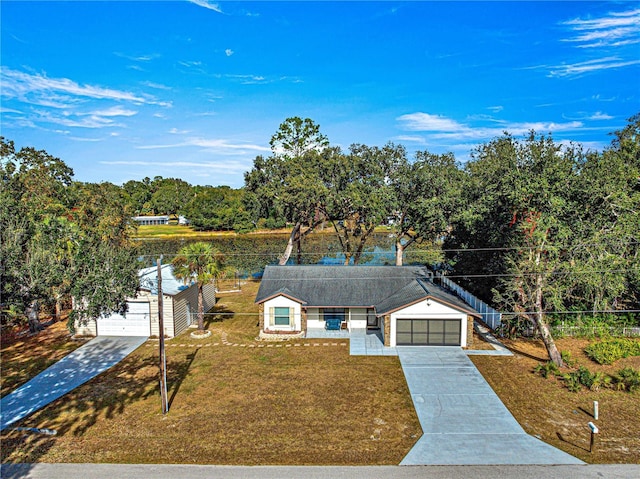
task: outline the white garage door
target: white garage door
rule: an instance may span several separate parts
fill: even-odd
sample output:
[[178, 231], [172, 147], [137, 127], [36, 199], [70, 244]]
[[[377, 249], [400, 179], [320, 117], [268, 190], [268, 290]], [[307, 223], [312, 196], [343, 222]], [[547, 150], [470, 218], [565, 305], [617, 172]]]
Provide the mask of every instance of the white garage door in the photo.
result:
[[128, 302], [128, 310], [124, 316], [116, 313], [109, 316], [97, 319], [97, 334], [103, 336], [150, 336], [150, 306], [148, 302]]

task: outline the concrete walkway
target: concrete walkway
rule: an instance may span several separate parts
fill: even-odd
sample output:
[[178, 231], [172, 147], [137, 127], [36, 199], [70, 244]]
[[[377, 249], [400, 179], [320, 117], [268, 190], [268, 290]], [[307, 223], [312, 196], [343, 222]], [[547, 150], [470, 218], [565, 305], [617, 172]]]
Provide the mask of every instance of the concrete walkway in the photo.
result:
[[422, 429], [423, 435], [401, 463], [401, 465], [541, 464], [583, 464], [581, 461], [525, 433], [464, 352], [458, 347], [397, 347], [398, 354]]
[[68, 392], [90, 380], [119, 362], [145, 342], [148, 337], [123, 337], [101, 336], [91, 340], [0, 400], [0, 430], [4, 429], [54, 401]]

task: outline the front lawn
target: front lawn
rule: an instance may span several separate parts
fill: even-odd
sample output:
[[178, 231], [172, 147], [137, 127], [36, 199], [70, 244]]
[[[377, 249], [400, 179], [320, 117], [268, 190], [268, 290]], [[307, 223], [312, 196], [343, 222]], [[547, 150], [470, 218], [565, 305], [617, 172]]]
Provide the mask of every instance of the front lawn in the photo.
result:
[[[505, 344], [515, 353], [515, 357], [492, 357], [472, 356], [472, 360], [513, 415], [528, 433], [589, 463], [640, 463], [640, 392], [633, 393], [609, 389], [602, 387], [596, 392], [584, 388], [578, 392], [570, 392], [565, 382], [553, 376], [546, 379], [533, 371], [536, 366], [547, 361], [546, 352], [540, 340], [506, 340]], [[591, 342], [584, 339], [563, 338], [555, 342], [561, 351], [568, 352], [575, 362], [574, 367], [584, 366], [591, 371], [612, 374], [625, 367], [640, 368], [640, 357], [629, 357], [606, 366], [598, 364], [588, 358], [583, 349]], [[589, 453], [590, 432], [587, 425], [589, 421], [596, 423], [601, 433], [597, 435], [593, 453]], [[599, 417], [597, 421], [593, 418], [593, 401], [599, 401]], [[561, 373], [566, 373], [572, 370], [568, 368]]]
[[[252, 340], [258, 334], [256, 308], [253, 304], [257, 283], [247, 283], [243, 295], [228, 293], [217, 306], [225, 313], [224, 320], [210, 322], [209, 327], [215, 334], [205, 340], [194, 340], [185, 335], [167, 342], [170, 411], [164, 418], [160, 411], [157, 369], [157, 342], [150, 341], [116, 367], [15, 426], [57, 429], [57, 436], [43, 436], [14, 431], [2, 434], [2, 462], [102, 462], [127, 463], [274, 464], [398, 464], [422, 434], [398, 359], [393, 357], [349, 357], [348, 341], [303, 340], [284, 344], [259, 343]], [[227, 345], [222, 345], [222, 333], [226, 333]]]
[[[274, 464], [290, 465], [321, 464], [349, 465], [398, 464], [422, 434], [398, 359], [394, 357], [349, 357], [347, 340], [299, 340], [283, 343], [255, 342], [258, 331], [257, 307], [253, 303], [258, 283], [243, 284], [243, 293], [223, 293], [216, 309], [217, 314], [208, 315], [206, 322], [213, 335], [205, 340], [192, 340], [187, 333], [167, 342], [170, 413], [162, 417], [158, 387], [158, 341], [149, 341], [119, 365], [15, 426], [57, 429], [57, 436], [46, 436], [8, 430], [1, 435], [2, 462], [102, 462], [127, 463]], [[504, 341], [516, 353], [514, 357], [471, 356], [474, 363], [527, 432], [589, 463], [639, 463], [640, 459], [640, 394], [610, 390], [571, 392], [556, 378], [545, 379], [532, 371], [546, 359], [540, 341]], [[1, 382], [3, 395], [79, 344], [70, 341], [60, 322], [34, 338], [23, 336], [13, 341], [3, 337]], [[558, 339], [559, 350], [568, 351], [577, 363], [591, 370], [612, 373], [624, 367], [640, 368], [640, 357], [627, 357], [609, 366], [596, 364], [582, 352], [588, 340]], [[600, 429], [594, 452], [590, 455], [588, 421], [595, 421]], [[600, 402], [600, 419], [596, 422], [591, 416], [594, 399]]]

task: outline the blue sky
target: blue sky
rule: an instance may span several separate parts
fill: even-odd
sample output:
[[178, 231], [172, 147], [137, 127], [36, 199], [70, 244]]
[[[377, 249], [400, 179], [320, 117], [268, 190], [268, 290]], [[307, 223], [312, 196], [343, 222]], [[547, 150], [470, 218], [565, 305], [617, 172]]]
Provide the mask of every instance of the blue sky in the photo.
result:
[[205, 0], [181, 1], [39, 2], [1, 1], [1, 132], [18, 147], [33, 146], [59, 157], [74, 169], [76, 180], [117, 182], [156, 176], [179, 177], [193, 184], [243, 186], [243, 173], [251, 168], [255, 155], [269, 155], [269, 138], [287, 116], [309, 117], [318, 123], [332, 144], [346, 148], [354, 142], [381, 146], [390, 141], [405, 145], [409, 151], [454, 152], [458, 160], [467, 161], [473, 148], [507, 131], [522, 136], [530, 129], [551, 134], [560, 142], [574, 140], [599, 151], [611, 142], [609, 133], [624, 126], [628, 117], [640, 111], [640, 2], [604, 2], [480, 2], [213, 2]]

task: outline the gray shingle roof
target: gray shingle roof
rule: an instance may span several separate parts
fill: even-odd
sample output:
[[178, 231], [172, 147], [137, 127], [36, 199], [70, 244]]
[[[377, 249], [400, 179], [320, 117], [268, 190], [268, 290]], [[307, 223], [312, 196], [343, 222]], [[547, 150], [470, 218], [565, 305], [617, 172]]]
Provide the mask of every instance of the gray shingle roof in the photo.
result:
[[455, 296], [450, 294], [430, 281], [427, 269], [419, 266], [348, 266], [301, 265], [297, 266], [266, 266], [255, 301], [260, 303], [281, 294], [291, 297], [310, 307], [375, 307], [377, 314], [383, 314], [423, 299], [431, 297], [473, 314], [477, 312]]

